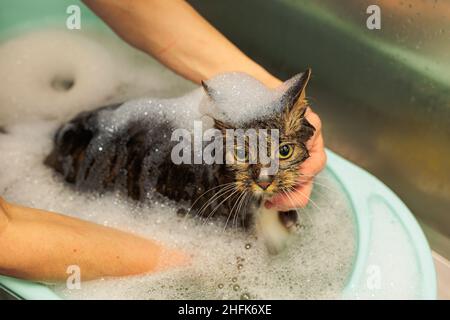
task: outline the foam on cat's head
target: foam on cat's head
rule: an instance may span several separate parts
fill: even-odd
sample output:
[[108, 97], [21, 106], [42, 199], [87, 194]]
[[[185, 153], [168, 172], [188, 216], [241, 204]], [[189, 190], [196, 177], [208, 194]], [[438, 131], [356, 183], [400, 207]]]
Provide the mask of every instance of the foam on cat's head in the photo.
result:
[[239, 72], [224, 73], [216, 76], [202, 83], [207, 98], [203, 112], [210, 115], [216, 119], [237, 127], [246, 123], [246, 122], [269, 117], [275, 114], [282, 112], [292, 101], [297, 99], [300, 95], [307, 83], [310, 75], [309, 69], [302, 73], [298, 74], [286, 81], [278, 87], [274, 89], [268, 88], [260, 81], [247, 74]]
[[204, 109], [204, 112], [217, 119], [237, 126], [255, 118], [263, 117], [271, 114], [280, 109], [279, 101], [281, 96], [280, 90], [272, 90], [268, 88], [261, 82], [247, 74], [238, 72], [219, 74], [204, 83], [204, 87], [208, 100], [207, 106], [208, 110]]

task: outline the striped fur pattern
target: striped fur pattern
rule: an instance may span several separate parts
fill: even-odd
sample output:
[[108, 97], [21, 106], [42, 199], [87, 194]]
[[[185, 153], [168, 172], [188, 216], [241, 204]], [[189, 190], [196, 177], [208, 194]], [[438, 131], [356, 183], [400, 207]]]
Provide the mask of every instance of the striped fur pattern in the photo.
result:
[[[254, 225], [264, 237], [269, 251], [277, 253], [285, 246], [287, 237], [297, 219], [297, 211], [279, 212], [266, 209], [262, 204], [265, 198], [271, 195], [292, 190], [296, 185], [300, 175], [298, 167], [309, 155], [305, 145], [314, 132], [314, 128], [304, 116], [307, 105], [302, 95], [310, 75], [310, 70], [299, 75], [284, 97], [285, 110], [268, 118], [254, 120], [246, 123], [243, 129], [252, 128], [280, 129], [280, 145], [287, 142], [293, 149], [293, 154], [288, 160], [280, 160], [279, 173], [270, 177], [264, 176], [264, 166], [259, 164], [237, 163], [231, 165], [225, 164], [184, 164], [176, 165], [171, 160], [170, 151], [176, 142], [170, 142], [170, 137], [174, 127], [170, 122], [147, 118], [131, 121], [109, 137], [107, 145], [97, 143], [102, 139], [99, 118], [114, 114], [123, 104], [111, 105], [80, 114], [59, 128], [55, 135], [53, 149], [46, 159], [45, 164], [60, 173], [66, 181], [80, 191], [104, 193], [110, 191], [120, 191], [132, 199], [141, 202], [145, 202], [149, 195], [156, 193], [175, 201], [192, 207], [192, 211], [203, 218], [222, 217], [227, 225], [240, 225], [247, 229]], [[223, 130], [234, 126], [216, 120], [216, 128]], [[268, 187], [264, 190], [259, 184], [263, 178]]]

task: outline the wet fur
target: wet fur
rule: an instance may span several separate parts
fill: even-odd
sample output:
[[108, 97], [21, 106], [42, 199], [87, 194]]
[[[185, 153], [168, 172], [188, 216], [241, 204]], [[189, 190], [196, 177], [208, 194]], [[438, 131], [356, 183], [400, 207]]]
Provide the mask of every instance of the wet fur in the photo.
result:
[[[296, 211], [281, 213], [262, 207], [264, 196], [252, 194], [256, 191], [255, 180], [262, 167], [258, 164], [250, 164], [176, 165], [171, 161], [170, 152], [154, 153], [155, 148], [168, 144], [168, 138], [162, 139], [164, 134], [169, 138], [174, 128], [169, 125], [149, 118], [129, 123], [119, 132], [114, 134], [110, 143], [100, 150], [94, 142], [99, 133], [98, 126], [98, 118], [100, 113], [114, 112], [122, 104], [117, 104], [82, 113], [61, 127], [55, 134], [53, 150], [45, 160], [45, 164], [59, 172], [66, 181], [74, 185], [77, 190], [92, 192], [120, 191], [137, 201], [144, 202], [150, 193], [156, 192], [174, 201], [186, 203], [192, 206], [192, 211], [207, 219], [213, 217], [223, 217], [229, 225], [238, 224], [246, 228], [255, 225], [273, 253], [279, 252], [286, 245], [286, 235], [291, 231], [286, 226], [298, 217]], [[304, 117], [307, 104], [301, 95], [309, 78], [309, 73], [305, 79], [284, 96], [286, 105], [284, 112], [268, 118], [255, 120], [245, 124], [242, 128], [276, 128], [280, 130], [280, 142], [288, 141], [296, 145], [295, 154], [289, 161], [280, 161], [280, 168], [272, 183], [272, 193], [288, 192], [298, 183], [300, 174], [297, 166], [309, 157], [305, 144], [314, 133], [314, 128]], [[233, 196], [230, 192], [219, 192], [224, 184], [232, 184], [237, 191]], [[216, 128], [223, 130], [232, 126], [216, 120]], [[170, 150], [177, 142], [169, 142], [169, 146], [164, 150]]]

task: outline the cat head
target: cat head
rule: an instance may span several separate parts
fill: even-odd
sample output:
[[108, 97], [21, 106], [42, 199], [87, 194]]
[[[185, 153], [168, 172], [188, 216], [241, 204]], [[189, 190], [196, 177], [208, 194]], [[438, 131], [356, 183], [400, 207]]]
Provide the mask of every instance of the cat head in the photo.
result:
[[[315, 129], [308, 121], [305, 116], [308, 106], [305, 96], [305, 90], [311, 75], [311, 69], [296, 75], [284, 83], [278, 88], [271, 91], [256, 80], [247, 76], [237, 75], [244, 78], [239, 81], [225, 80], [225, 84], [234, 83], [228, 87], [222, 83], [216, 81], [201, 83], [211, 103], [210, 107], [214, 109], [214, 120], [215, 128], [219, 129], [225, 138], [231, 131], [235, 133], [234, 143], [232, 147], [224, 145], [225, 166], [237, 190], [243, 193], [249, 193], [256, 197], [269, 196], [280, 193], [292, 191], [298, 183], [300, 175], [299, 165], [309, 157], [306, 143], [314, 133]], [[259, 156], [260, 148], [265, 148], [264, 152], [270, 159], [270, 163], [263, 163]], [[257, 134], [257, 141], [245, 133], [242, 137], [242, 132]], [[276, 142], [270, 132], [278, 132]], [[270, 169], [273, 163], [278, 163], [275, 171]], [[238, 138], [236, 132], [240, 132], [242, 138]], [[267, 141], [265, 145], [261, 144], [262, 141]]]

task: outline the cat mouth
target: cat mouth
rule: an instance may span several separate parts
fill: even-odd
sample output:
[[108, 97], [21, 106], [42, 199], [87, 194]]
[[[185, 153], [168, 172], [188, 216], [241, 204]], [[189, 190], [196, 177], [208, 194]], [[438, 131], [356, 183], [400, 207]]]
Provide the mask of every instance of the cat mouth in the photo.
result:
[[265, 195], [270, 196], [275, 194], [275, 186], [272, 184], [264, 185], [266, 184], [253, 183], [252, 187], [254, 195], [259, 195], [263, 196]]

